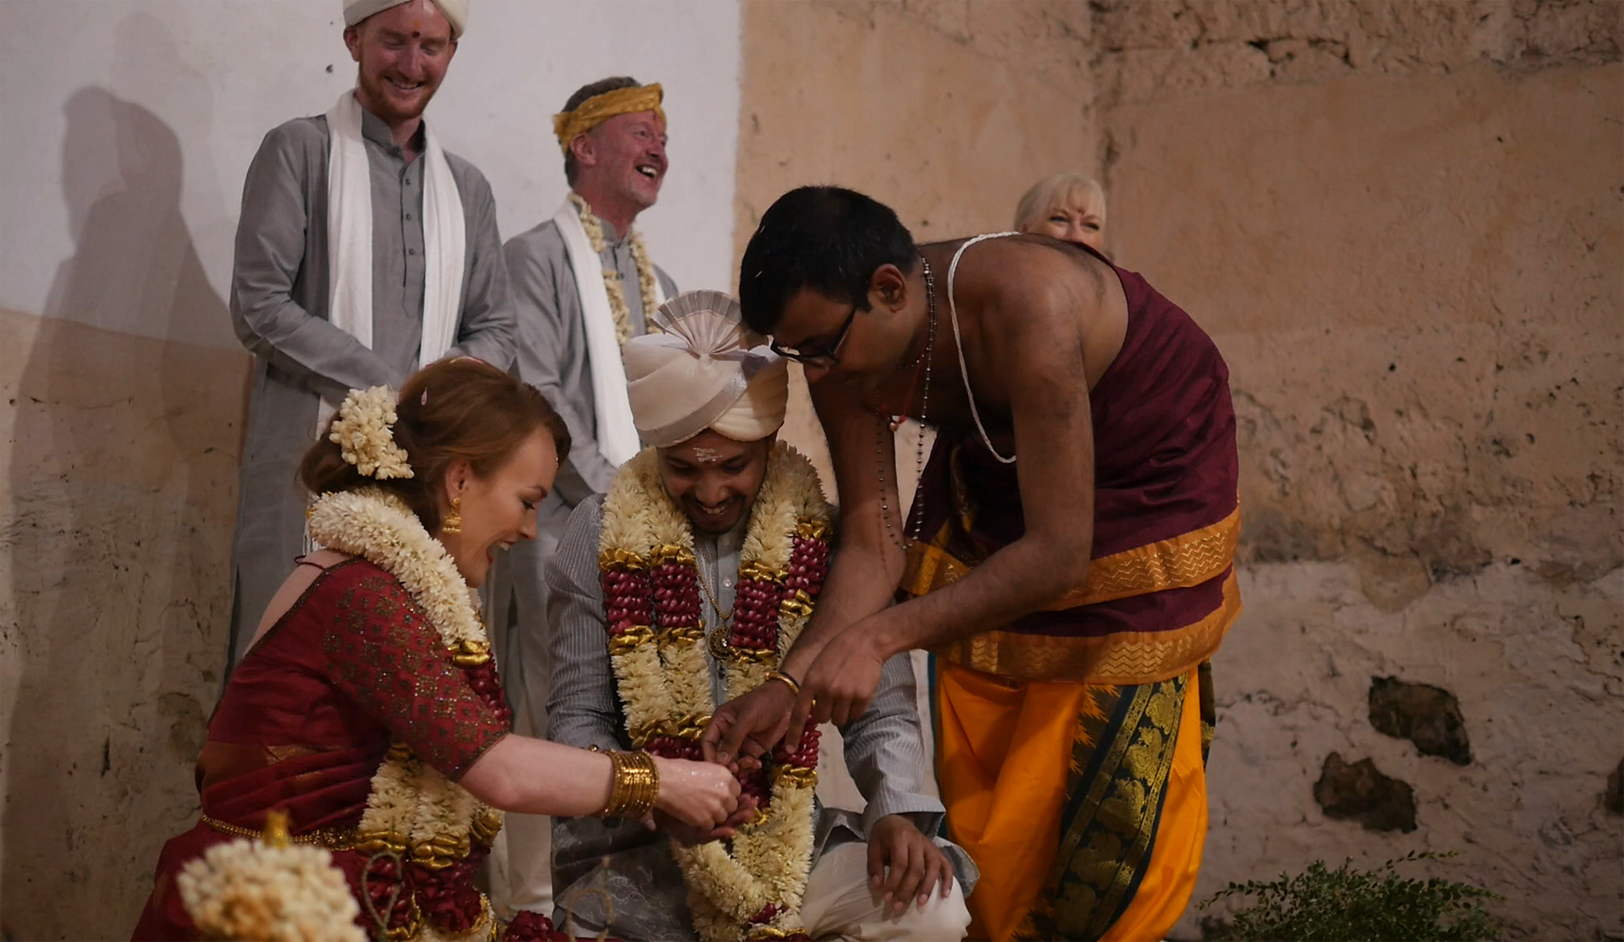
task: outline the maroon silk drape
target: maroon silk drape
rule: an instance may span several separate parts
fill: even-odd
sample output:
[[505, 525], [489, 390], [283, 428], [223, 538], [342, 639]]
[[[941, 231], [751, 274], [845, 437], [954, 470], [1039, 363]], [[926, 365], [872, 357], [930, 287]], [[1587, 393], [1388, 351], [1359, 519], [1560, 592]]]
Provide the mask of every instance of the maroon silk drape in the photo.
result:
[[[437, 633], [398, 581], [374, 565], [356, 558], [326, 570], [237, 667], [216, 710], [196, 769], [203, 817], [258, 833], [271, 809], [287, 811], [292, 836], [323, 834], [329, 846], [359, 825], [374, 776], [392, 742], [404, 742], [419, 757], [454, 781], [510, 729], [511, 718], [499, 692], [476, 691], [467, 672], [453, 664]], [[167, 842], [160, 855], [152, 896], [132, 935], [136, 940], [187, 939], [197, 936], [174, 884], [175, 874], [213, 845], [236, 837], [202, 820], [193, 829]], [[456, 882], [444, 893], [465, 909], [479, 897], [461, 871], [436, 874], [435, 879]], [[354, 850], [335, 850], [334, 858], [359, 898], [364, 857]], [[397, 903], [397, 918], [410, 910], [409, 898]]]
[[[1181, 309], [1153, 289], [1140, 275], [1113, 266], [1127, 298], [1128, 324], [1122, 348], [1090, 394], [1095, 456], [1095, 514], [1088, 581], [1050, 610], [1035, 612], [938, 652], [957, 663], [1022, 679], [1063, 679], [1130, 684], [1154, 682], [1182, 674], [1208, 656], [1239, 609], [1231, 562], [1239, 530], [1236, 428], [1226, 366], [1211, 338]], [[1025, 514], [1015, 464], [998, 463], [975, 434], [940, 433], [913, 507], [930, 542], [913, 548], [902, 586], [904, 595], [920, 595], [949, 584], [1024, 533]]]

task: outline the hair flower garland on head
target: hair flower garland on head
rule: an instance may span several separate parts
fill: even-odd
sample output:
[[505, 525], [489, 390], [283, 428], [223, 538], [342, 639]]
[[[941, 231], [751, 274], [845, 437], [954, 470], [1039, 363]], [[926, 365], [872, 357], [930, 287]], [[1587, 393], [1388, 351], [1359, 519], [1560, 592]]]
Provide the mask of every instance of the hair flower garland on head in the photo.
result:
[[392, 427], [398, 419], [394, 392], [389, 386], [375, 386], [365, 390], [351, 390], [337, 412], [328, 435], [329, 440], [340, 446], [343, 459], [356, 467], [361, 474], [380, 480], [395, 478], [405, 479], [415, 477], [407, 454], [393, 438]]

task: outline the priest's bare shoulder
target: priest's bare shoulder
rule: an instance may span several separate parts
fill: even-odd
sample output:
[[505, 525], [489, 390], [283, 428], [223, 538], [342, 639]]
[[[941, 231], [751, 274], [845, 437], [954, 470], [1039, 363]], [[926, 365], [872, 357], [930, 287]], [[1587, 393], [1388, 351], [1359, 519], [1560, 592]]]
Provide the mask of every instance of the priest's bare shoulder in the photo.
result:
[[[1239, 520], [1235, 424], [1225, 365], [1215, 343], [1188, 314], [1135, 273], [1113, 265], [1094, 249], [1012, 232], [918, 247], [893, 211], [864, 195], [836, 187], [805, 187], [783, 195], [764, 215], [741, 260], [740, 296], [745, 320], [803, 366], [833, 459], [841, 507], [842, 535], [814, 617], [780, 665], [800, 689], [767, 684], [718, 708], [701, 744], [717, 759], [758, 754], [811, 721], [845, 723], [871, 699], [885, 660], [911, 648], [929, 648], [942, 747], [936, 759], [950, 833], [991, 865], [970, 906], [976, 938], [1010, 938], [1029, 918], [1043, 921], [1042, 937], [1098, 938], [1102, 927], [1121, 920], [1126, 937], [1161, 938], [1171, 927], [1193, 887], [1203, 803], [1199, 773], [1170, 790], [1171, 828], [1151, 822], [1139, 832], [1181, 863], [1178, 879], [1121, 914], [1095, 904], [1108, 894], [1042, 891], [1051, 863], [1085, 883], [1093, 871], [1086, 854], [1048, 858], [1028, 846], [1032, 836], [989, 824], [1011, 813], [1055, 816], [1104, 784], [1092, 779], [1011, 802], [1005, 782], [1060, 781], [1092, 761], [1092, 734], [1070, 723], [1081, 697], [1110, 697], [1112, 722], [1126, 722], [1133, 703], [1153, 698], [1190, 719], [1177, 737], [1162, 737], [1166, 761], [1200, 766], [1199, 703], [1204, 665], [1240, 611], [1232, 561]], [[937, 429], [930, 461], [917, 472], [895, 456], [892, 424], [901, 415]], [[1011, 732], [1040, 690], [1067, 699], [1048, 704], [1057, 722], [1012, 748]], [[1063, 847], [1089, 846], [1078, 835], [1097, 819], [1092, 811], [1072, 819]], [[910, 509], [901, 511], [899, 482], [918, 474]]]
[[[898, 651], [938, 644], [1015, 618], [1053, 601], [1082, 579], [1089, 557], [1094, 459], [1088, 393], [1120, 348], [1126, 324], [1126, 300], [1106, 264], [1069, 245], [1031, 235], [915, 246], [888, 209], [850, 191], [811, 187], [785, 196], [763, 220], [743, 261], [740, 293], [755, 328], [773, 333], [778, 350], [801, 361], [831, 448], [841, 500], [844, 556], [836, 564], [822, 615], [785, 664], [807, 673], [802, 714], [818, 699], [817, 719], [840, 722], [862, 709], [880, 663]], [[888, 421], [894, 415], [981, 437], [991, 452], [1018, 461], [1019, 490], [1026, 513], [1026, 532], [960, 583], [904, 606], [887, 607], [903, 574], [905, 541], [918, 537], [917, 524], [899, 511], [898, 469], [889, 445]], [[832, 218], [843, 216], [842, 232], [819, 264], [799, 248], [807, 222]], [[769, 744], [750, 740], [751, 752]]]

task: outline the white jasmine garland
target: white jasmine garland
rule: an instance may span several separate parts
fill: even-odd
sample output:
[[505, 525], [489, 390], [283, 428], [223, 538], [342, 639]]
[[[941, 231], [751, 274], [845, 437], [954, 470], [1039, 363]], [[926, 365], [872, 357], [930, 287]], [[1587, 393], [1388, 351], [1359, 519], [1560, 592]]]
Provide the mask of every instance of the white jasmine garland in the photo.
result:
[[393, 438], [392, 428], [397, 419], [395, 392], [386, 386], [375, 386], [365, 390], [351, 390], [338, 410], [330, 428], [328, 439], [340, 446], [343, 459], [356, 467], [360, 474], [381, 480], [394, 478], [405, 479], [414, 476], [407, 454]]
[[[648, 319], [659, 306], [656, 288], [656, 275], [641, 234], [632, 229], [628, 231], [628, 239], [639, 282], [639, 289], [647, 330], [654, 333], [657, 329]], [[603, 273], [605, 287], [614, 320], [618, 343], [622, 346], [632, 337], [629, 307], [625, 298], [618, 272], [606, 269]], [[602, 223], [592, 211], [584, 198], [572, 191], [567, 197], [577, 210], [585, 233], [595, 253], [601, 256], [606, 246]]]
[[[443, 545], [431, 537], [403, 500], [379, 487], [320, 495], [311, 505], [308, 523], [310, 535], [326, 548], [363, 558], [393, 575], [414, 599], [448, 649], [456, 655], [489, 655], [488, 636], [475, 608], [475, 599]], [[373, 778], [368, 801], [358, 829], [362, 841], [378, 841], [397, 848], [404, 857], [441, 848], [457, 848], [465, 856], [472, 837], [473, 821], [489, 815], [499, 824], [501, 812], [484, 805], [464, 789], [415, 756], [401, 743], [394, 744]], [[466, 935], [446, 937], [426, 921], [415, 938], [469, 940], [488, 936], [493, 925], [487, 900], [481, 917]]]
[[204, 855], [187, 863], [175, 880], [185, 908], [200, 932], [209, 938], [265, 940], [269, 942], [366, 942], [366, 936], [356, 923], [360, 910], [343, 872], [334, 865], [328, 849], [312, 845], [270, 846], [258, 840], [241, 839], [212, 846]]
[[[708, 942], [736, 942], [753, 929], [748, 922], [770, 904], [781, 908], [766, 926], [787, 933], [804, 931], [799, 915], [810, 867], [814, 830], [815, 771], [778, 775], [773, 783], [771, 807], [763, 822], [739, 830], [729, 851], [720, 841], [689, 848], [673, 843], [673, 854], [684, 872], [696, 932]], [[658, 723], [711, 714], [715, 709], [700, 641], [679, 632], [665, 632], [626, 643], [611, 642], [611, 659], [629, 731], [635, 735]], [[599, 562], [606, 570], [629, 560], [651, 568], [662, 554], [693, 560], [692, 524], [665, 492], [659, 476], [657, 450], [647, 449], [620, 468], [604, 500]], [[796, 534], [804, 523], [827, 533], [830, 518], [822, 489], [811, 463], [787, 444], [777, 443], [769, 456], [768, 471], [753, 507], [741, 551], [740, 573], [762, 570], [781, 580], [790, 564]], [[781, 607], [777, 656], [762, 659], [735, 657], [728, 660], [727, 696], [732, 699], [758, 687], [806, 626], [807, 615]]]

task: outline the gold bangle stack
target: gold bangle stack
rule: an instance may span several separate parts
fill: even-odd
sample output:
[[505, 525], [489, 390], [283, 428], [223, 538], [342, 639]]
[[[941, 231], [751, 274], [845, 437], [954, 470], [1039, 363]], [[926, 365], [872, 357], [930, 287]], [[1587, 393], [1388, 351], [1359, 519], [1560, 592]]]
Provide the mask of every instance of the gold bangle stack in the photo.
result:
[[791, 689], [793, 695], [798, 696], [801, 689], [800, 684], [787, 674], [778, 670], [771, 670], [766, 673], [765, 677], [766, 681], [779, 681], [783, 683]]
[[652, 756], [643, 751], [614, 751], [608, 753], [613, 767], [612, 793], [601, 816], [643, 818], [653, 811], [659, 795], [659, 775]]

